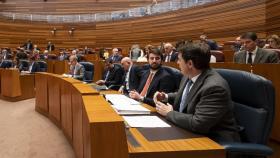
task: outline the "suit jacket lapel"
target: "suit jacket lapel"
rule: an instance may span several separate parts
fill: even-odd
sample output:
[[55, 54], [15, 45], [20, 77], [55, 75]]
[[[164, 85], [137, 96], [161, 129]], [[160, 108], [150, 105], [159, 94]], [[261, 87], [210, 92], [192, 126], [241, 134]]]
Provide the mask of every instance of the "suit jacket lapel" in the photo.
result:
[[140, 79], [142, 79], [142, 83], [141, 81], [140, 84], [138, 88], [138, 92], [141, 93], [141, 91], [142, 91], [144, 87], [148, 77], [150, 73], [150, 72], [149, 68], [147, 71], [143, 73], [143, 77]]
[[[186, 103], [188, 104], [192, 99], [195, 95], [202, 85], [208, 73], [207, 74], [208, 70], [205, 71], [201, 73], [201, 74], [195, 82], [190, 90], [186, 99]], [[187, 106], [185, 107], [189, 108], [191, 107]]]
[[253, 63], [255, 63], [253, 64], [259, 63], [259, 62], [263, 55], [261, 52], [260, 48], [258, 48], [256, 54], [255, 58]]
[[154, 85], [157, 83], [158, 83], [158, 79], [160, 79], [158, 77], [160, 73], [161, 69], [159, 69], [154, 75], [150, 84], [147, 91], [147, 95], [150, 93], [151, 89], [153, 86]]
[[241, 57], [241, 63], [246, 63], [246, 52], [245, 50]]

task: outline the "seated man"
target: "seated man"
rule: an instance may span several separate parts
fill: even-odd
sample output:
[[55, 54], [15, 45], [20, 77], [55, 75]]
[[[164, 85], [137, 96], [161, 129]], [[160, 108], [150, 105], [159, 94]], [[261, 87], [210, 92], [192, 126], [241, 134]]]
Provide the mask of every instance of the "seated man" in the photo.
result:
[[123, 93], [124, 94], [128, 94], [130, 91], [138, 89], [138, 88], [142, 73], [141, 68], [138, 66], [133, 65], [133, 63], [132, 59], [128, 57], [124, 57], [121, 61], [121, 63], [126, 73], [123, 78], [123, 83], [119, 90], [119, 92]]
[[251, 64], [266, 63], [277, 63], [279, 59], [278, 58], [278, 54], [274, 52], [263, 49], [258, 47], [257, 44], [257, 37], [256, 33], [252, 32], [247, 32], [241, 36], [241, 41], [243, 44], [244, 50], [243, 50], [239, 52], [234, 55], [234, 62], [237, 63]]
[[[36, 61], [36, 56], [33, 55], [29, 57], [29, 65], [27, 62], [28, 66], [25, 70], [21, 67], [23, 67], [22, 63], [20, 66], [19, 69], [22, 73], [32, 73], [39, 72], [40, 70], [40, 66]], [[24, 71], [21, 71], [22, 70]]]
[[113, 62], [109, 57], [105, 62], [105, 71], [103, 77], [103, 79], [96, 82], [96, 84], [101, 85], [107, 85], [105, 86], [110, 87], [115, 90], [118, 90], [120, 87], [121, 86], [124, 73], [124, 71], [120, 64], [113, 64]]
[[149, 69], [145, 70], [143, 70], [143, 74], [137, 91], [131, 91], [129, 94], [130, 97], [136, 100], [141, 101], [150, 105], [155, 105], [153, 100], [153, 96], [156, 91], [164, 92], [168, 93], [174, 91], [176, 88], [175, 84], [173, 83], [171, 75], [162, 68], [163, 57], [159, 49], [151, 49], [147, 55], [148, 60], [149, 64]]
[[[199, 44], [189, 44], [179, 50], [178, 60], [178, 64], [185, 78], [182, 79], [180, 89], [175, 93], [169, 93], [157, 92], [154, 96], [154, 100], [156, 104], [156, 109], [158, 113], [164, 116], [173, 123], [181, 127], [196, 133], [203, 134], [217, 141], [239, 141], [239, 135], [237, 131], [237, 128], [233, 113], [233, 105], [228, 84], [218, 73], [211, 69], [209, 63], [211, 54], [209, 48], [206, 44], [201, 43]], [[168, 101], [167, 104], [162, 103]]]
[[75, 55], [71, 55], [73, 56], [70, 56], [69, 60], [70, 68], [69, 74], [73, 76], [72, 77], [79, 80], [83, 80], [85, 72], [85, 70], [84, 66], [78, 63], [77, 58]]
[[118, 48], [114, 48], [112, 51], [112, 55], [109, 57], [110, 61], [111, 59], [113, 63], [120, 62], [122, 58], [122, 57], [119, 53], [119, 52]]
[[164, 45], [164, 52], [165, 50], [164, 61], [167, 62], [176, 62], [176, 61], [178, 57], [178, 52], [174, 51], [174, 49], [171, 43], [167, 43], [165, 44]]

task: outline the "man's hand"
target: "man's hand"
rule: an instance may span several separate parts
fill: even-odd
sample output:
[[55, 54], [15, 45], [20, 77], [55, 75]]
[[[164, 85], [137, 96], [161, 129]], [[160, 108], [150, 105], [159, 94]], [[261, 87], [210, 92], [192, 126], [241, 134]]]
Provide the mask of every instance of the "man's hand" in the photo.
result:
[[156, 107], [157, 112], [163, 116], [166, 116], [168, 112], [173, 111], [173, 106], [170, 104], [169, 103], [165, 104], [161, 102], [157, 101], [156, 103], [155, 101]]
[[163, 92], [158, 92], [158, 91], [154, 94], [153, 99], [155, 103], [159, 101], [161, 101], [161, 102], [167, 99], [166, 96], [167, 94]]
[[136, 91], [130, 91], [129, 96], [131, 98], [139, 101], [143, 99], [143, 97]]
[[103, 80], [99, 80], [95, 83], [98, 85], [104, 85], [105, 83], [105, 81]]

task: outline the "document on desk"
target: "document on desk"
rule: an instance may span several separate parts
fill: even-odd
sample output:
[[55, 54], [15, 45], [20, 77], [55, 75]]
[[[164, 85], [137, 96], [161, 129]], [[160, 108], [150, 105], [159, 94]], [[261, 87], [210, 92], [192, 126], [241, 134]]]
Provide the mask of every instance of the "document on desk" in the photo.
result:
[[140, 102], [134, 100], [122, 94], [106, 94], [105, 96], [106, 100], [110, 101], [113, 105], [140, 105]]
[[165, 127], [172, 127], [166, 123], [158, 117], [156, 116], [123, 116], [124, 119], [130, 127], [144, 127], [148, 128]]
[[130, 105], [114, 104], [116, 105], [112, 105], [112, 106], [116, 111], [118, 114], [123, 115], [141, 115], [139, 114], [145, 115], [150, 114], [150, 110], [140, 105]]

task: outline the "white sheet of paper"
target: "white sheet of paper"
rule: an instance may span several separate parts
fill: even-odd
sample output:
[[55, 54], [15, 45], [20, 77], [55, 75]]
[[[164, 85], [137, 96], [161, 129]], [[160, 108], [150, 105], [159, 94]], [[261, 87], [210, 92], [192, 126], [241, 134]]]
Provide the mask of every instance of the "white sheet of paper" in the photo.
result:
[[118, 105], [140, 105], [140, 102], [136, 101], [135, 100], [128, 97], [122, 94], [106, 94], [105, 97], [108, 100], [113, 104]]
[[150, 114], [150, 110], [140, 105], [128, 105], [119, 104], [115, 105], [112, 105], [113, 108], [116, 109], [117, 112], [121, 115], [127, 115], [138, 114], [136, 115], [143, 114]]
[[127, 122], [130, 127], [146, 127], [150, 128], [163, 127], [172, 127], [166, 123], [159, 118], [160, 117], [154, 116], [123, 116], [124, 120]]

